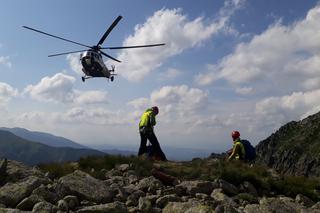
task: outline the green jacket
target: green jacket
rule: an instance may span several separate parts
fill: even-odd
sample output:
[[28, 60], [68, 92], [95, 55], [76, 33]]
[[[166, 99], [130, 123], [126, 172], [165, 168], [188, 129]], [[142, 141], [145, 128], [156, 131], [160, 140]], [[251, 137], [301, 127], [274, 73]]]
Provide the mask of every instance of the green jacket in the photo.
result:
[[245, 157], [245, 150], [243, 144], [241, 142], [240, 138], [239, 138], [234, 141], [233, 149], [232, 153], [229, 157], [230, 161], [232, 159], [243, 160]]
[[156, 124], [156, 119], [154, 114], [151, 108], [150, 108], [146, 110], [141, 117], [139, 124], [139, 129], [152, 130], [153, 130], [153, 126], [157, 125]]

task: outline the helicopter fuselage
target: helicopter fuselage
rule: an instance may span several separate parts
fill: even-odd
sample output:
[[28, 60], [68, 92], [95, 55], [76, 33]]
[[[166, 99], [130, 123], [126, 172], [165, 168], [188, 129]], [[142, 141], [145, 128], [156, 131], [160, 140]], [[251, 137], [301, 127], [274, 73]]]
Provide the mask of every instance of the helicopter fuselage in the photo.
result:
[[82, 65], [83, 69], [82, 70], [86, 76], [91, 77], [103, 77], [110, 78], [111, 75], [110, 72], [104, 63], [101, 54], [93, 50], [89, 50], [87, 51], [86, 51], [80, 55], [80, 61]]

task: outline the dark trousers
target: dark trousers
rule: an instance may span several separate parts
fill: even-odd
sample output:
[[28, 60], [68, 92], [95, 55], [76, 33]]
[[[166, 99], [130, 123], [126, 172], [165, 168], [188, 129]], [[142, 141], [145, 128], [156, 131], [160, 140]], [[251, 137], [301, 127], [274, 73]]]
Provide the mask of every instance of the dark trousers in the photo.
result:
[[152, 156], [155, 154], [159, 155], [161, 159], [161, 160], [165, 161], [167, 160], [165, 155], [161, 149], [161, 148], [156, 136], [153, 131], [149, 131], [145, 132], [140, 132], [141, 141], [139, 150], [138, 154], [139, 156], [145, 153], [146, 153], [147, 149], [146, 143], [147, 145], [147, 140], [149, 140], [152, 145], [151, 157]]

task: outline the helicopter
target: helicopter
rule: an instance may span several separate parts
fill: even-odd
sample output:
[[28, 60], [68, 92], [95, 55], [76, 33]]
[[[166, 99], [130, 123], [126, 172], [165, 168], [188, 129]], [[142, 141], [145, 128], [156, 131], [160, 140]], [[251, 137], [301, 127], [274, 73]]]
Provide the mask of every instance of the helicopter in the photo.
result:
[[116, 49], [142, 48], [147, 47], [153, 47], [166, 45], [163, 43], [157, 44], [143, 45], [127, 46], [103, 47], [101, 46], [110, 33], [122, 18], [123, 17], [119, 15], [113, 22], [106, 31], [95, 46], [91, 46], [77, 42], [61, 37], [41, 31], [27, 26], [21, 26], [24, 28], [58, 39], [88, 48], [88, 49], [67, 52], [49, 55], [47, 57], [53, 57], [57, 56], [70, 54], [75, 53], [80, 53], [80, 61], [82, 66], [82, 70], [84, 74], [82, 77], [82, 81], [85, 82], [86, 79], [98, 77], [103, 77], [111, 80], [111, 83], [114, 79], [115, 73], [115, 66], [112, 64], [110, 69], [104, 64], [102, 55], [103, 55], [115, 61], [120, 63], [121, 61], [117, 59], [102, 51], [102, 50], [107, 49], [113, 50]]

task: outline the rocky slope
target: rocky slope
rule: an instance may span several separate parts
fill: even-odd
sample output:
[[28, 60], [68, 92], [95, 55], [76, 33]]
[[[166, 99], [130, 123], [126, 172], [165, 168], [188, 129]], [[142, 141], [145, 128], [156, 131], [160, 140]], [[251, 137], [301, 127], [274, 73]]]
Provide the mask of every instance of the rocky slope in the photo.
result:
[[17, 213], [24, 212], [58, 212], [97, 213], [101, 212], [108, 213], [124, 213], [129, 212], [136, 213], [141, 212], [150, 213], [154, 212], [173, 213], [191, 213], [232, 212], [236, 213], [277, 212], [320, 212], [320, 202], [316, 203], [304, 196], [298, 194], [295, 199], [282, 196], [272, 197], [260, 197], [251, 183], [247, 182], [235, 186], [221, 179], [217, 179], [213, 181], [194, 180], [190, 181], [180, 181], [161, 172], [161, 166], [152, 172], [153, 176], [141, 177], [127, 164], [118, 165], [114, 169], [101, 171], [105, 176], [104, 180], [99, 180], [84, 172], [79, 170], [58, 179], [50, 180], [50, 174], [44, 174], [35, 168], [29, 167], [15, 161], [3, 161], [0, 165], [0, 175], [2, 183], [0, 190], [0, 212], [13, 212]]
[[257, 162], [262, 163], [284, 174], [310, 176], [320, 176], [320, 113], [318, 113], [297, 122], [293, 121], [283, 126], [273, 134], [258, 144], [256, 148], [258, 156]]

